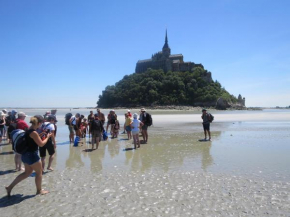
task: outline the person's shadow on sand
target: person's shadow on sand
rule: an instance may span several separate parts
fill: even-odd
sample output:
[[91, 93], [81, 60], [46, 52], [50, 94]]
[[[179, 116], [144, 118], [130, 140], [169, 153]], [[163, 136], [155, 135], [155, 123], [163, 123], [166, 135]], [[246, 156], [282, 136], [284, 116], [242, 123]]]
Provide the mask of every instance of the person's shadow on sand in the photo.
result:
[[4, 152], [0, 153], [0, 155], [5, 155], [14, 154], [14, 152], [12, 151], [8, 151], [10, 152]]
[[5, 171], [0, 171], [0, 176], [3, 175], [9, 174], [10, 173], [14, 173], [18, 171], [14, 170], [7, 170]]
[[14, 195], [9, 196], [11, 197], [5, 196], [1, 198], [0, 199], [0, 208], [8, 207], [22, 202], [23, 201], [27, 199], [29, 199], [36, 196], [37, 195], [29, 195], [23, 196], [23, 194], [18, 194]]

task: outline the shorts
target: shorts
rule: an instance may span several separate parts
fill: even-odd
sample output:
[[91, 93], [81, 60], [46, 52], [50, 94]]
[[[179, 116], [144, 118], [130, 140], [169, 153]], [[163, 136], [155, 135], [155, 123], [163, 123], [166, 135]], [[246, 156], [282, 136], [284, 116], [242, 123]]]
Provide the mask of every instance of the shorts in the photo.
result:
[[68, 125], [69, 132], [70, 134], [74, 134], [74, 129], [72, 125]]
[[76, 132], [78, 129], [79, 128], [75, 125], [73, 125], [73, 128]]
[[139, 131], [132, 131], [132, 135], [138, 135], [139, 133]]
[[92, 137], [101, 137], [101, 132], [99, 131], [92, 131]]
[[145, 123], [142, 127], [142, 130], [147, 130], [148, 128], [148, 127]]
[[110, 124], [115, 124], [115, 121], [117, 120], [113, 119], [111, 121], [110, 119]]
[[32, 165], [33, 164], [39, 161], [40, 159], [39, 155], [38, 155], [37, 151], [33, 152], [26, 152], [21, 155], [21, 159], [24, 164]]
[[55, 152], [55, 149], [53, 144], [51, 140], [49, 139], [47, 143], [42, 147], [39, 147], [40, 158], [41, 157], [45, 157], [46, 155], [46, 149], [51, 157]]
[[208, 122], [207, 124], [203, 124], [203, 128], [205, 132], [206, 130], [209, 131], [210, 131], [210, 124]]
[[97, 143], [97, 141], [101, 141], [101, 136], [102, 138], [101, 133], [100, 131], [92, 131], [92, 141], [93, 143]]
[[132, 131], [131, 126], [126, 126], [125, 128], [127, 132], [131, 132]]

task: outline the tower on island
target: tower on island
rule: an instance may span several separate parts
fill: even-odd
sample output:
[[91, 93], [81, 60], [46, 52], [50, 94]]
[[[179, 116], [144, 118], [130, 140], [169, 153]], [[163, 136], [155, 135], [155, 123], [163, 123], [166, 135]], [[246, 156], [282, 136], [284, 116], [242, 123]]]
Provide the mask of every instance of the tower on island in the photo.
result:
[[192, 71], [194, 67], [200, 67], [204, 68], [202, 64], [196, 64], [193, 62], [184, 62], [183, 59], [183, 55], [181, 54], [175, 54], [171, 55], [171, 50], [169, 46], [168, 41], [167, 29], [166, 28], [165, 38], [165, 42], [161, 52], [160, 51], [152, 55], [151, 59], [140, 60], [137, 62], [135, 71], [136, 73], [140, 73], [145, 72], [148, 68], [155, 69], [161, 69], [165, 72], [172, 71], [187, 71], [191, 72]]

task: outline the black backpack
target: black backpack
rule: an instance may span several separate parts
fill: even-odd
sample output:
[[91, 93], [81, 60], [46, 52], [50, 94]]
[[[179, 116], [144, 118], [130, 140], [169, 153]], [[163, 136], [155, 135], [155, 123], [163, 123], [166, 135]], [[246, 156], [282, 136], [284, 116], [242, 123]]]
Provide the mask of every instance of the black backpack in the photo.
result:
[[11, 132], [12, 143], [13, 145], [13, 149], [16, 153], [21, 154], [25, 153], [28, 148], [26, 137], [26, 135], [25, 131], [20, 129], [16, 129]]
[[147, 124], [149, 126], [151, 126], [153, 123], [152, 116], [148, 113], [147, 112], [148, 117], [147, 121], [148, 119]]
[[208, 113], [209, 120], [210, 124], [214, 119], [214, 116], [210, 113]]
[[70, 120], [72, 116], [72, 113], [67, 113], [65, 116], [65, 123], [66, 125], [70, 125], [69, 119]]
[[102, 126], [101, 128], [102, 124], [101, 121], [97, 120], [93, 120], [91, 126], [91, 130], [100, 131], [102, 130]]

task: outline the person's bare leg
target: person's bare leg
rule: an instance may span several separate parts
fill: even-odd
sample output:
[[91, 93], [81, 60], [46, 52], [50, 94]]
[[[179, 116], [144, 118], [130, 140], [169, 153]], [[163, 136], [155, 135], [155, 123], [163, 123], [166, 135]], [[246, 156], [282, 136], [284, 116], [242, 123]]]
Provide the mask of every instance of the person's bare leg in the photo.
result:
[[96, 149], [98, 149], [99, 145], [99, 137], [96, 137]]
[[210, 131], [208, 131], [209, 139], [210, 141], [211, 139], [211, 135]]
[[139, 137], [137, 134], [136, 140], [137, 148], [140, 148], [140, 144]]
[[25, 171], [16, 177], [14, 180], [9, 186], [5, 187], [7, 192], [7, 196], [9, 197], [11, 193], [11, 192], [15, 185], [16, 185], [23, 180], [30, 176], [30, 175], [33, 171], [33, 168], [27, 164], [24, 164], [25, 168]]
[[148, 139], [148, 132], [149, 131], [145, 130], [145, 143], [147, 143]]
[[41, 157], [42, 171], [44, 172], [45, 165], [45, 161], [46, 157]]
[[51, 155], [50, 154], [49, 161], [47, 169], [53, 171], [53, 167], [52, 169], [51, 165], [54, 158], [55, 154]]
[[22, 163], [21, 159], [21, 155], [19, 154], [15, 154], [15, 156], [16, 170], [20, 171], [25, 169], [21, 167]]
[[142, 129], [142, 132], [143, 142], [145, 142], [145, 130]]
[[48, 191], [42, 190], [42, 167], [43, 169], [42, 164], [39, 160], [38, 162], [37, 162], [32, 165], [31, 166], [33, 170], [34, 170], [36, 174], [35, 179], [36, 189], [36, 191], [37, 189], [36, 194], [40, 194], [43, 195], [49, 193]]
[[204, 130], [204, 136], [205, 136], [204, 140], [206, 140], [207, 136], [206, 130]]
[[92, 150], [94, 150], [94, 147], [95, 143], [97, 147], [97, 141], [98, 143], [97, 138], [99, 140], [97, 137], [96, 138], [94, 133], [94, 137], [92, 134]]

